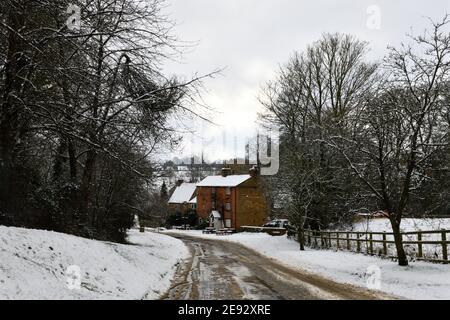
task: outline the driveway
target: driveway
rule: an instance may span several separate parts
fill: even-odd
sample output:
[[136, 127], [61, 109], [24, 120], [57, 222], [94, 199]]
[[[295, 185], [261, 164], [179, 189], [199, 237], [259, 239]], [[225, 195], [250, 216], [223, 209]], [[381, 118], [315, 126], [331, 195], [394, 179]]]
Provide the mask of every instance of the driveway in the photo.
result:
[[190, 248], [191, 258], [181, 265], [172, 286], [162, 299], [179, 300], [239, 300], [243, 299], [252, 300], [306, 300], [329, 299], [363, 300], [372, 299], [389, 299], [393, 297], [354, 286], [336, 283], [322, 277], [290, 268], [281, 264], [239, 244], [216, 240], [203, 239], [177, 234], [169, 234], [181, 240]]

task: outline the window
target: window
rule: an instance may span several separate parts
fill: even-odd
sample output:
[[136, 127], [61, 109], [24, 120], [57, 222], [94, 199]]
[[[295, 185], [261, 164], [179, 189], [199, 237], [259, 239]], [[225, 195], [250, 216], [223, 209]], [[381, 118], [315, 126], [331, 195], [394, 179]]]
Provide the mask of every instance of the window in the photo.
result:
[[225, 227], [227, 228], [231, 228], [231, 219], [226, 219], [225, 222]]
[[228, 201], [225, 206], [225, 209], [228, 211], [232, 210], [231, 209], [231, 205]]
[[216, 207], [216, 202], [214, 201], [212, 201], [212, 209], [215, 209]]
[[217, 188], [213, 187], [211, 189], [212, 194], [216, 194], [216, 189]]
[[231, 189], [232, 188], [228, 187], [226, 189], [226, 195], [231, 195]]

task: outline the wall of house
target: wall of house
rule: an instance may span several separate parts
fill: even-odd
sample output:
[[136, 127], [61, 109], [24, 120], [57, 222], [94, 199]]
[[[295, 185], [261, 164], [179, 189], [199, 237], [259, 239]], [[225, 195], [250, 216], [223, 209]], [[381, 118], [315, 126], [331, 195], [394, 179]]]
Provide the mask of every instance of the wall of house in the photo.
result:
[[198, 187], [197, 190], [197, 213], [200, 218], [204, 219], [204, 220], [209, 218], [209, 215], [211, 211], [211, 192], [210, 188], [204, 187]]
[[[227, 196], [225, 187], [217, 187], [214, 197], [211, 187], [198, 187], [197, 192], [197, 214], [203, 219], [208, 219], [212, 210], [216, 210], [222, 214], [225, 224], [227, 219], [231, 219], [231, 227], [237, 229], [244, 225], [259, 226], [267, 222], [267, 204], [258, 184], [258, 178], [252, 178], [235, 188], [231, 188], [231, 194]], [[226, 203], [230, 202], [230, 210], [226, 210]], [[215, 199], [216, 205], [214, 209], [212, 206], [213, 199]]]
[[[213, 188], [209, 187], [198, 187], [197, 192], [197, 215], [203, 219], [208, 219], [211, 212], [213, 210], [220, 212], [224, 220], [224, 225], [226, 224], [226, 220], [230, 220], [230, 227], [235, 228], [234, 223], [236, 215], [236, 188], [230, 188], [230, 194], [227, 194], [226, 187], [215, 187], [215, 195], [213, 192]], [[227, 203], [229, 203], [229, 210], [227, 210]], [[215, 202], [215, 207], [212, 206], [214, 200]]]
[[169, 214], [172, 214], [180, 212], [182, 214], [187, 214], [189, 210], [190, 212], [191, 207], [189, 203], [179, 204], [169, 203], [168, 206], [168, 210]]
[[236, 213], [236, 229], [238, 229], [242, 226], [260, 226], [267, 222], [267, 204], [258, 183], [258, 178], [252, 178], [236, 188], [236, 204], [237, 208]]

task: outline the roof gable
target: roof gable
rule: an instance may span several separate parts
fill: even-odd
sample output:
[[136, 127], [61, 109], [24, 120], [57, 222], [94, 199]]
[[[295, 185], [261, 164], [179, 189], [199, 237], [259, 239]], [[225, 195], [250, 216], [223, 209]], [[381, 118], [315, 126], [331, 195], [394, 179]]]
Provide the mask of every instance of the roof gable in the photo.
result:
[[193, 199], [188, 202], [191, 204], [197, 204], [197, 197], [194, 197]]

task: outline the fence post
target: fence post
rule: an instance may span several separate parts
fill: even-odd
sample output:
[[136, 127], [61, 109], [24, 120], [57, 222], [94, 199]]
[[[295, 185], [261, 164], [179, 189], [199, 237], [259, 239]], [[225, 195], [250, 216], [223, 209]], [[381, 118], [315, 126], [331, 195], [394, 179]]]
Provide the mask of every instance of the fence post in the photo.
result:
[[360, 235], [359, 232], [355, 235], [357, 235], [357, 240], [356, 238], [357, 244], [357, 252], [360, 253], [361, 249], [360, 241], [359, 236]]
[[332, 248], [331, 239], [331, 233], [332, 232], [328, 233], [328, 244], [329, 246], [327, 247]]
[[446, 235], [446, 231], [442, 231], [441, 236], [442, 234], [442, 246], [443, 256], [443, 260], [446, 261], [448, 260], [447, 243], [446, 242], [447, 240]]
[[338, 231], [336, 234], [337, 238], [336, 236], [337, 240], [337, 249], [339, 252], [340, 248], [340, 243], [339, 242], [340, 234]]
[[373, 235], [371, 232], [369, 236], [370, 238], [370, 243], [369, 241], [370, 249], [370, 254], [373, 255]]
[[324, 246], [324, 239], [323, 234], [324, 233], [320, 232], [321, 242], [321, 248], [325, 247]]
[[307, 233], [308, 237], [308, 243], [310, 247], [312, 243], [311, 238], [311, 231], [310, 230], [306, 231], [309, 233]]
[[368, 236], [368, 233], [365, 233], [365, 242], [366, 250], [366, 254], [369, 254], [370, 252], [370, 248]]
[[347, 250], [350, 251], [351, 249], [350, 241], [349, 237], [349, 233], [347, 232], [346, 236], [347, 242]]
[[387, 255], [387, 237], [385, 231], [383, 234], [383, 253], [386, 257]]
[[418, 257], [421, 258], [423, 257], [423, 249], [421, 241], [422, 243], [422, 232], [418, 232], [417, 236], [418, 244]]

